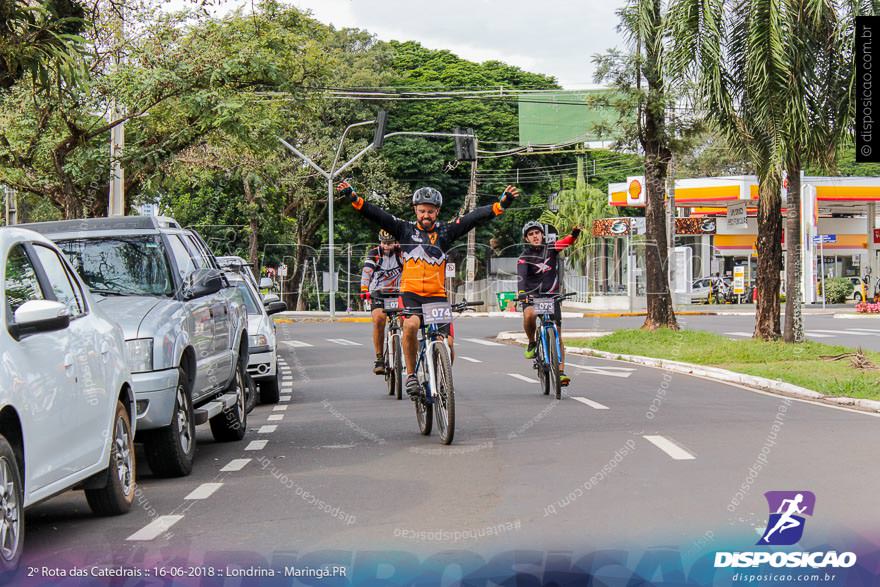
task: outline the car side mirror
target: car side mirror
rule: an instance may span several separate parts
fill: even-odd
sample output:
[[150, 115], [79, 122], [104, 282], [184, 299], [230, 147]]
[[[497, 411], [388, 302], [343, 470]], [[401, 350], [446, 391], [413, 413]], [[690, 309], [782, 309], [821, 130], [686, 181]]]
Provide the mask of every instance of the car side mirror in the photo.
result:
[[264, 277], [260, 279], [259, 285], [259, 289], [273, 289], [274, 283], [272, 279], [268, 277]]
[[287, 310], [287, 304], [282, 301], [273, 301], [265, 304], [267, 314], [272, 315], [277, 313], [282, 312]]
[[49, 300], [31, 300], [21, 305], [14, 313], [14, 323], [9, 326], [9, 333], [18, 340], [31, 334], [61, 330], [67, 328], [70, 322], [70, 314], [66, 306], [60, 302]]
[[263, 305], [267, 307], [269, 303], [280, 301], [280, 297], [276, 294], [266, 294], [262, 296]]
[[228, 282], [223, 275], [222, 271], [211, 268], [199, 269], [191, 273], [186, 280], [187, 284], [184, 289], [184, 299], [188, 300], [213, 294], [218, 292], [226, 287]]

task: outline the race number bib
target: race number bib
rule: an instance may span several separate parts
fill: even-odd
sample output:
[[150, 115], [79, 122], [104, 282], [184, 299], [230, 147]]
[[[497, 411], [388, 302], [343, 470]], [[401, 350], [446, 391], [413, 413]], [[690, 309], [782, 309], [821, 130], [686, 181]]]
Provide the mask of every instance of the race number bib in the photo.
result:
[[386, 310], [399, 310], [399, 302], [398, 298], [386, 298], [384, 301], [384, 306]]
[[446, 324], [452, 322], [452, 317], [451, 304], [444, 302], [438, 302], [436, 303], [430, 303], [422, 305], [423, 320], [426, 325], [437, 324]]
[[551, 314], [555, 312], [555, 300], [552, 298], [536, 298], [533, 303], [535, 310], [538, 314]]

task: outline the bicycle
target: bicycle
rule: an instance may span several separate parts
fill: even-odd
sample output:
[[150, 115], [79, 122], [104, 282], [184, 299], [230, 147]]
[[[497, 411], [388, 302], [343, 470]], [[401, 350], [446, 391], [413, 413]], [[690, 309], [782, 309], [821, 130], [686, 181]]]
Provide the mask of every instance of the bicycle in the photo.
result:
[[538, 372], [540, 388], [544, 395], [549, 395], [552, 389], [557, 400], [561, 399], [560, 363], [562, 354], [562, 350], [559, 332], [559, 325], [556, 318], [556, 305], [566, 298], [575, 296], [578, 292], [570, 292], [566, 294], [539, 294], [535, 296], [528, 295], [519, 297], [520, 302], [530, 300], [537, 316], [538, 324], [536, 340], [537, 346], [533, 367]]
[[387, 318], [385, 328], [383, 355], [385, 363], [385, 378], [390, 396], [395, 396], [400, 401], [403, 397], [403, 379], [404, 373], [402, 343], [402, 327], [400, 321], [400, 313], [404, 310], [401, 306], [399, 298], [395, 297], [385, 297], [384, 302], [384, 311]]
[[[422, 323], [419, 332], [419, 350], [415, 369], [420, 385], [420, 394], [415, 400], [415, 410], [420, 433], [427, 436], [432, 432], [433, 420], [436, 420], [441, 443], [445, 445], [450, 445], [454, 437], [455, 421], [455, 399], [450, 352], [445, 336], [439, 332], [441, 325], [452, 323], [452, 312], [464, 312], [469, 308], [482, 305], [483, 302], [469, 302], [465, 301], [454, 305], [444, 302], [440, 302], [424, 304], [421, 309]], [[420, 312], [409, 310], [410, 315]]]

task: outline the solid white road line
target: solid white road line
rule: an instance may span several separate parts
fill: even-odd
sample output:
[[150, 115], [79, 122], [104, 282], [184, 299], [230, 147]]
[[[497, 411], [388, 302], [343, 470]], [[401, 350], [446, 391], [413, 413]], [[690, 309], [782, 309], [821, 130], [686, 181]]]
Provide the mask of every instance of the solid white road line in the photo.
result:
[[362, 344], [357, 342], [340, 338], [335, 339], [325, 339], [329, 342], [344, 346], [363, 346]]
[[751, 337], [753, 336], [753, 333], [747, 332], [736, 331], [734, 332], [726, 332], [723, 334], [730, 336]]
[[826, 334], [816, 333], [812, 331], [810, 331], [805, 333], [806, 336], [816, 338], [832, 338], [836, 336], [837, 335], [831, 334]]
[[471, 338], [464, 338], [463, 340], [477, 344], [487, 346], [504, 346], [503, 344], [490, 341], [481, 339]]
[[261, 450], [265, 447], [269, 440], [255, 440], [250, 442], [244, 450], [247, 451], [252, 451]]
[[245, 458], [241, 459], [234, 459], [225, 466], [219, 471], [223, 472], [230, 472], [239, 471], [245, 467], [251, 460], [250, 458]]
[[588, 366], [575, 363], [567, 363], [567, 364], [593, 374], [622, 378], [627, 378], [631, 376], [635, 369], [616, 367], [610, 367]]
[[174, 524], [184, 517], [183, 515], [164, 515], [155, 519], [146, 526], [128, 537], [126, 541], [147, 541], [152, 540], [168, 531]]
[[680, 447], [676, 444], [663, 436], [657, 435], [644, 435], [643, 438], [644, 438], [659, 448], [673, 459], [676, 460], [692, 460], [696, 458], [694, 455]]
[[816, 333], [822, 333], [842, 335], [869, 336], [875, 336], [875, 334], [870, 332], [865, 332], [845, 330], [834, 330], [820, 329], [811, 330], [805, 334], [810, 335]]
[[273, 407], [273, 411], [286, 411], [288, 408], [288, 406], [286, 405], [277, 405]]
[[223, 483], [203, 483], [187, 495], [184, 499], [187, 500], [197, 500], [206, 499], [209, 497], [221, 487], [222, 487]]
[[856, 328], [852, 328], [851, 331], [858, 331], [874, 333], [880, 333], [880, 329], [857, 328]]
[[482, 361], [477, 359], [465, 356], [460, 356], [459, 354], [458, 358], [473, 363], [482, 363]]
[[607, 410], [610, 409], [606, 406], [597, 402], [588, 399], [583, 397], [571, 397], [575, 400], [588, 406], [598, 410]]
[[288, 346], [297, 348], [298, 347], [312, 347], [313, 345], [303, 341], [293, 340], [286, 341], [282, 341], [282, 343]]
[[513, 373], [508, 373], [508, 375], [512, 377], [529, 383], [537, 384], [540, 382], [539, 381], [519, 374]]
[[284, 419], [284, 414], [272, 414], [268, 416], [267, 420], [270, 421], [280, 421]]
[[261, 434], [271, 433], [275, 431], [277, 429], [277, 425], [264, 425], [259, 428], [257, 432]]

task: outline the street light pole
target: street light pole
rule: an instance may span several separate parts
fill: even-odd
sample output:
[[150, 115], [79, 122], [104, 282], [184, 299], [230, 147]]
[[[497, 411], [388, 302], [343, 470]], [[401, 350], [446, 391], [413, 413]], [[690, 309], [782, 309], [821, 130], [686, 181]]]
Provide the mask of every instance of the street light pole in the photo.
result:
[[[336, 285], [334, 277], [335, 262], [334, 247], [334, 209], [333, 186], [334, 180], [357, 161], [375, 147], [375, 142], [369, 144], [340, 167], [336, 168], [342, 149], [344, 139], [349, 131], [353, 128], [366, 125], [374, 124], [377, 120], [372, 120], [352, 124], [347, 127], [341, 137], [333, 163], [329, 172], [324, 170], [308, 157], [282, 138], [278, 138], [282, 145], [314, 169], [323, 177], [327, 179], [328, 191], [328, 230], [330, 285], [330, 319], [335, 321], [335, 297]], [[444, 133], [422, 132], [399, 131], [385, 134], [383, 138], [395, 136], [458, 137], [467, 137], [471, 135], [456, 133]]]

